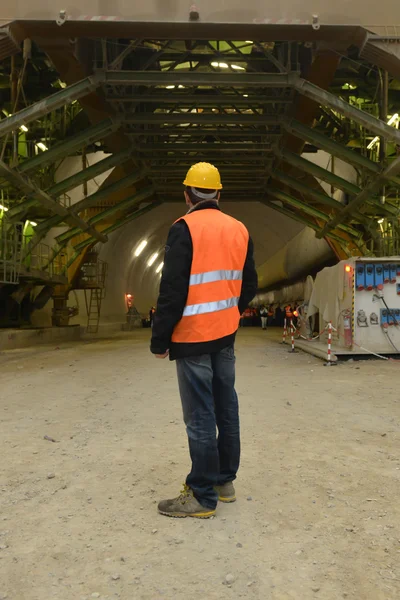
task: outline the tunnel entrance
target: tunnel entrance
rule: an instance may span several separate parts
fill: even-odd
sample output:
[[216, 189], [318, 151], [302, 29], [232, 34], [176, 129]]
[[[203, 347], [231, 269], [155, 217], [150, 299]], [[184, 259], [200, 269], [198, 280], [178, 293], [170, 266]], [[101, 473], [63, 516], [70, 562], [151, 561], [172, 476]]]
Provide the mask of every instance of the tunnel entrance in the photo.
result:
[[[43, 305], [36, 300], [41, 291], [51, 289], [54, 302], [53, 325], [67, 324], [75, 313], [68, 304], [69, 291], [80, 288], [87, 253], [95, 249], [109, 265], [105, 309], [108, 314], [125, 311], [125, 294], [142, 292], [142, 307], [153, 304], [162, 267], [162, 248], [169, 225], [183, 212], [182, 183], [187, 169], [198, 160], [215, 163], [221, 171], [225, 209], [246, 223], [254, 239], [261, 287], [266, 289], [295, 279], [334, 259], [370, 255], [378, 256], [399, 254], [398, 205], [400, 158], [398, 61], [390, 43], [360, 27], [330, 26], [181, 23], [120, 23], [68, 21], [60, 27], [53, 22], [27, 21], [11, 24], [3, 31], [19, 43], [5, 46], [1, 69], [1, 123], [0, 289], [3, 327], [15, 322], [16, 309], [24, 299], [33, 312]], [[134, 255], [143, 240], [148, 246], [142, 254]]]

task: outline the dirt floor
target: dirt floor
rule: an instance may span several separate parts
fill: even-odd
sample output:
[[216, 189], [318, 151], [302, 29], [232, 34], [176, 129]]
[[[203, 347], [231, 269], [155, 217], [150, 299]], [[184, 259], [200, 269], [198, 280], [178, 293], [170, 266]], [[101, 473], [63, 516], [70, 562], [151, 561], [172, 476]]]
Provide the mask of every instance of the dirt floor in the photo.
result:
[[59, 349], [40, 348], [0, 354], [0, 599], [17, 600], [137, 600], [251, 599], [268, 600], [398, 600], [400, 596], [400, 395], [400, 363], [373, 361], [345, 364], [327, 370], [320, 361], [303, 353], [292, 355], [268, 331], [241, 330], [237, 346], [237, 386], [241, 402], [243, 456], [237, 486], [238, 502], [218, 507], [217, 516], [211, 520], [171, 519], [156, 514], [157, 500], [178, 494], [189, 466], [186, 437], [182, 422], [174, 365], [153, 359], [148, 350], [148, 333], [124, 334], [112, 339], [71, 344]]

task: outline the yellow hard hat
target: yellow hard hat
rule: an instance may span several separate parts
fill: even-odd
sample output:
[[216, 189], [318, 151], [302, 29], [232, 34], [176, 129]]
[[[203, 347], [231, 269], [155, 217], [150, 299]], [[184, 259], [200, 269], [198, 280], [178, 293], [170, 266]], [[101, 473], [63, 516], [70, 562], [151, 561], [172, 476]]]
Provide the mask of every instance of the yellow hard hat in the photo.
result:
[[220, 174], [218, 170], [214, 165], [205, 162], [201, 162], [192, 166], [187, 173], [186, 178], [183, 184], [187, 186], [203, 189], [218, 190], [222, 189]]

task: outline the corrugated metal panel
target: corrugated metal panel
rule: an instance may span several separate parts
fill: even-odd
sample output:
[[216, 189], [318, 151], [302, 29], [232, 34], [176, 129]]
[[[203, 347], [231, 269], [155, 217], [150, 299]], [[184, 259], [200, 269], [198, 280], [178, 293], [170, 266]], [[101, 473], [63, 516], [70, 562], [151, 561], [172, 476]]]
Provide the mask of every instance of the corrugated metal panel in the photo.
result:
[[9, 26], [10, 25], [3, 25], [0, 29], [0, 60], [3, 60], [8, 57], [17, 54], [20, 50], [20, 46], [18, 41], [13, 35]]

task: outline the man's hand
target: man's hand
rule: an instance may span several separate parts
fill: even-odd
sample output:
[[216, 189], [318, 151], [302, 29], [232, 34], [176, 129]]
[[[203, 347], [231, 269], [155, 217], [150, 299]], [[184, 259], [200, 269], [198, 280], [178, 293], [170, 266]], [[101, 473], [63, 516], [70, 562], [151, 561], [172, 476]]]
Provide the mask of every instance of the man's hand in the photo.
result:
[[157, 354], [154, 356], [158, 359], [164, 359], [168, 357], [169, 355], [169, 351], [168, 349], [165, 353], [161, 354]]

